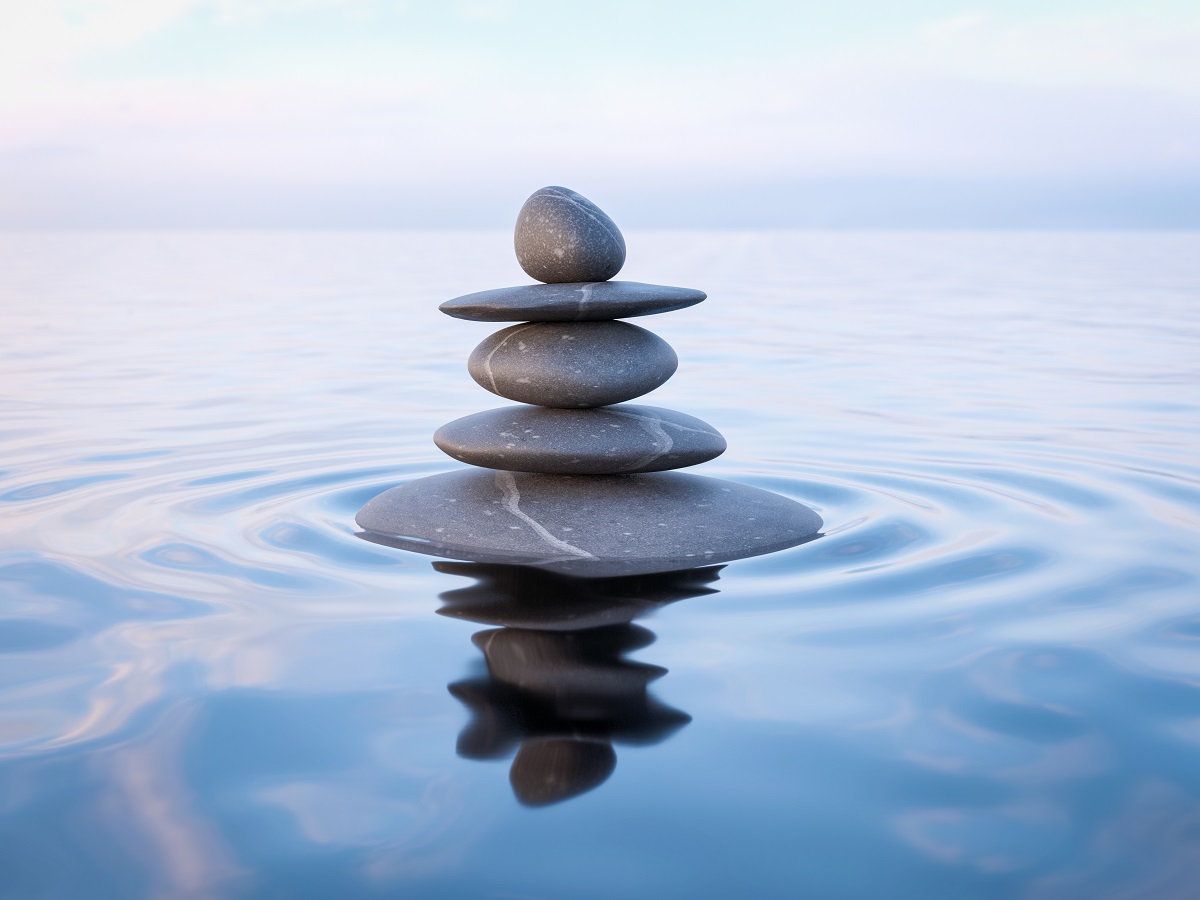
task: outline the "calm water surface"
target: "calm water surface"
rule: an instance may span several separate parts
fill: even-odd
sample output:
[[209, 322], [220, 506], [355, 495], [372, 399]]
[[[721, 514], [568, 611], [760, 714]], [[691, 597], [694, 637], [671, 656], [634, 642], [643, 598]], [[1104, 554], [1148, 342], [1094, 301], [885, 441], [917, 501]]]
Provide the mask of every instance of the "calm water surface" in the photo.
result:
[[626, 278], [706, 288], [708, 303], [642, 321], [678, 349], [680, 372], [645, 401], [702, 417], [725, 432], [728, 454], [694, 471], [777, 491], [817, 508], [827, 524], [820, 539], [778, 554], [664, 578], [580, 583], [408, 554], [356, 538], [352, 515], [372, 495], [403, 480], [456, 468], [429, 440], [443, 421], [500, 404], [465, 373], [468, 351], [496, 327], [448, 319], [435, 306], [455, 294], [524, 282], [502, 233], [0, 235], [0, 897], [449, 897], [1196, 898], [1200, 870], [1200, 234], [630, 234]]

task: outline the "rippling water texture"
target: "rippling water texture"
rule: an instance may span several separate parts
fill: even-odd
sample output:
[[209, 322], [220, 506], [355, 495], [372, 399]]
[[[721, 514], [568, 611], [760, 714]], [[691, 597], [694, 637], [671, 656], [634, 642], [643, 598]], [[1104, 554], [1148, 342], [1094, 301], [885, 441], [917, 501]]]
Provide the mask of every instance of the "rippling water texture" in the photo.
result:
[[626, 278], [706, 288], [709, 302], [642, 321], [678, 349], [680, 372], [644, 401], [703, 417], [728, 437], [728, 454], [695, 470], [782, 493], [817, 508], [827, 524], [822, 538], [787, 551], [680, 576], [583, 584], [492, 567], [437, 562], [356, 538], [352, 515], [372, 495], [403, 480], [456, 468], [429, 440], [443, 421], [499, 404], [465, 373], [468, 351], [495, 327], [447, 319], [435, 306], [452, 295], [523, 282], [507, 234], [4, 235], [0, 239], [0, 888], [2, 897], [450, 897], [1195, 898], [1200, 871], [1200, 235], [630, 234]]

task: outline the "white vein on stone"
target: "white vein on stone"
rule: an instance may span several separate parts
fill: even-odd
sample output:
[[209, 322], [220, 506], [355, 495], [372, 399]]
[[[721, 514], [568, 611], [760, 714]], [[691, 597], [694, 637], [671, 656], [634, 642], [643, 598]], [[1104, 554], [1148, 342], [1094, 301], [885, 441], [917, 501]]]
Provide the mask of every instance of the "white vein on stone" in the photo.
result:
[[596, 215], [595, 211], [568, 194], [558, 191], [551, 187], [547, 192], [568, 203], [588, 218], [615, 244], [619, 243], [613, 232], [615, 224], [610, 218], [608, 222]]
[[556, 549], [570, 554], [575, 557], [587, 559], [597, 559], [594, 555], [554, 536], [543, 526], [519, 508], [520, 496], [512, 473], [505, 471], [497, 471], [495, 478], [497, 485], [503, 493], [502, 504], [506, 510], [527, 524], [541, 537]]
[[708, 436], [721, 436], [714, 430], [708, 430], [695, 428], [678, 423], [666, 420], [660, 420], [663, 426], [675, 428], [683, 431], [687, 431]]
[[621, 471], [628, 471], [642, 468], [668, 453], [673, 448], [673, 440], [662, 427], [663, 423], [661, 418], [645, 415], [632, 413], [627, 411], [609, 410], [609, 412], [624, 417], [632, 419], [655, 439], [655, 446], [659, 448], [644, 457], [640, 458], [625, 466], [621, 466]]
[[587, 305], [591, 298], [591, 294], [594, 288], [593, 283], [584, 283], [579, 288], [581, 295], [579, 302], [578, 311], [575, 317], [577, 321], [584, 317]]
[[498, 388], [496, 382], [491, 366], [492, 357], [510, 341], [514, 337], [518, 334], [533, 327], [538, 323], [528, 323], [525, 327], [520, 328], [506, 336], [485, 358], [482, 365], [491, 385], [492, 392], [499, 394]]

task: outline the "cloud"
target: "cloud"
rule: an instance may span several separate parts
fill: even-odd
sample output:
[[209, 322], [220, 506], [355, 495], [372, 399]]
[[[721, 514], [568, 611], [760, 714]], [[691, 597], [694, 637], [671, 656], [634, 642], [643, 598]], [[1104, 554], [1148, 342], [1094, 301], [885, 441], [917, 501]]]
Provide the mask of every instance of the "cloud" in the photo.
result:
[[[1016, 22], [981, 13], [923, 23], [887, 37], [762, 58], [636, 58], [589, 53], [530, 62], [528, 48], [503, 41], [466, 46], [414, 16], [380, 37], [366, 21], [361, 41], [335, 45], [315, 33], [274, 28], [298, 15], [294, 4], [263, 0], [247, 4], [198, 0], [115, 1], [64, 7], [28, 3], [19, 27], [0, 39], [0, 60], [24, 73], [19, 86], [0, 93], [0, 153], [9, 173], [0, 182], [16, 210], [69, 210], [73, 198], [108, 204], [115, 189], [134, 195], [184, 184], [219, 192], [259, 185], [266, 191], [447, 191], [462, 196], [495, 184], [623, 180], [657, 186], [846, 177], [1097, 179], [1200, 178], [1200, 30], [1143, 18], [1109, 16]], [[164, 74], [153, 69], [98, 75], [87, 67], [101, 49], [109, 59], [187, 29], [200, 12], [218, 32], [279, 35], [270, 70], [251, 73], [223, 66]], [[463, 3], [447, 15], [462, 28], [509, 28], [520, 10], [514, 3]], [[339, 15], [371, 6], [350, 0], [310, 0], [306, 7]]]
[[0, 31], [0, 71], [9, 85], [9, 91], [15, 93], [10, 77], [51, 76], [63, 77], [65, 68], [98, 47], [127, 45], [147, 36], [199, 5], [200, 0], [83, 0], [71, 4], [47, 0], [47, 2], [14, 4], [6, 13], [6, 27]]

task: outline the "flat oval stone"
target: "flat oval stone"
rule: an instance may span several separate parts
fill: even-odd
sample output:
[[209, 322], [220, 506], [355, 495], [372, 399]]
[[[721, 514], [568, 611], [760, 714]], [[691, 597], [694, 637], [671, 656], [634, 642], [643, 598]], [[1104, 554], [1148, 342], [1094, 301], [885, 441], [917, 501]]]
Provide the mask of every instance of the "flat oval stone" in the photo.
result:
[[674, 375], [679, 360], [669, 344], [649, 331], [622, 321], [568, 323], [528, 323], [507, 327], [487, 337], [472, 351], [467, 368], [475, 381], [488, 390], [509, 400], [549, 407], [580, 408], [604, 406], [629, 400], [655, 389]]
[[476, 466], [513, 471], [581, 475], [655, 472], [695, 465], [718, 457], [726, 448], [726, 442], [718, 431], [699, 419], [669, 409], [629, 404], [587, 409], [557, 409], [534, 406], [512, 406], [480, 412], [453, 421], [439, 428], [433, 438], [437, 446], [454, 459]]
[[518, 214], [514, 236], [514, 245], [518, 261], [524, 271], [536, 280], [549, 283], [605, 281], [615, 276], [624, 264], [627, 251], [623, 237], [612, 219], [586, 197], [564, 187], [550, 186], [536, 191], [524, 204]]
[[678, 472], [625, 475], [569, 476], [465, 469], [414, 480], [385, 491], [367, 503], [355, 517], [367, 540], [438, 557], [520, 565], [533, 565], [588, 578], [672, 571], [760, 555], [794, 546], [816, 537], [823, 523], [818, 513], [786, 497], [739, 483]]
[[526, 285], [482, 291], [455, 298], [439, 305], [440, 311], [453, 317], [477, 321], [592, 321], [629, 318], [679, 310], [697, 304], [707, 298], [703, 290], [621, 281], [603, 281], [554, 284]]

